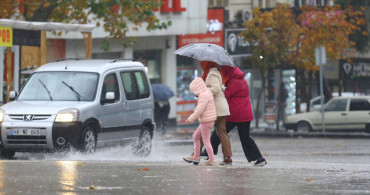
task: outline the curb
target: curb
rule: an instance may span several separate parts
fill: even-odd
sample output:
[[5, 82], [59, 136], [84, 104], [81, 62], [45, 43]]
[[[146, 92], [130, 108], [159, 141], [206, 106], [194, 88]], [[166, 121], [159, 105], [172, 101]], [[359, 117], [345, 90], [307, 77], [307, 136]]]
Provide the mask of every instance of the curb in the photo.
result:
[[[324, 132], [326, 133], [318, 132], [301, 133], [295, 132], [282, 132], [266, 131], [262, 131], [260, 132], [250, 132], [251, 137], [256, 137], [279, 138], [330, 138], [353, 139], [370, 139], [370, 133], [360, 132], [345, 133], [337, 132], [339, 133], [331, 132]], [[170, 134], [175, 138], [181, 138], [179, 139], [170, 140], [164, 141], [164, 142], [171, 146], [178, 145], [192, 145], [193, 141], [191, 137], [192, 136], [192, 132], [189, 131], [185, 132], [174, 132]], [[230, 133], [237, 135], [237, 131]]]

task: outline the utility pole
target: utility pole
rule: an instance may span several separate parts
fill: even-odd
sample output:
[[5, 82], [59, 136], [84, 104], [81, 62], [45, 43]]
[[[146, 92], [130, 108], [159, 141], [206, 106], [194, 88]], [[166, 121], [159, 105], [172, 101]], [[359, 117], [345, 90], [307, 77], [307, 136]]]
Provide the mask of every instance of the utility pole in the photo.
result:
[[320, 67], [320, 90], [321, 104], [322, 130], [323, 134], [325, 131], [325, 126], [324, 109], [324, 102], [323, 85], [323, 65], [327, 64], [326, 63], [326, 51], [325, 47], [321, 46], [315, 48], [315, 57], [316, 65]]

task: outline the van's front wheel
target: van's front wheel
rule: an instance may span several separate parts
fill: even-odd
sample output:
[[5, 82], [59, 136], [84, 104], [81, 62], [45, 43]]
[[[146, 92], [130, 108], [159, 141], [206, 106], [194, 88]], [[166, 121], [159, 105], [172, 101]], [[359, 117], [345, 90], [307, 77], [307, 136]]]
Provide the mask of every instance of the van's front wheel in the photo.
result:
[[150, 154], [152, 145], [152, 135], [149, 127], [148, 126], [144, 126], [140, 135], [136, 142], [134, 143], [133, 147], [133, 151], [134, 155], [141, 156], [147, 156]]
[[96, 148], [96, 137], [95, 132], [93, 128], [94, 127], [88, 126], [85, 127], [83, 134], [81, 146], [81, 152], [89, 154], [94, 153], [94, 152]]

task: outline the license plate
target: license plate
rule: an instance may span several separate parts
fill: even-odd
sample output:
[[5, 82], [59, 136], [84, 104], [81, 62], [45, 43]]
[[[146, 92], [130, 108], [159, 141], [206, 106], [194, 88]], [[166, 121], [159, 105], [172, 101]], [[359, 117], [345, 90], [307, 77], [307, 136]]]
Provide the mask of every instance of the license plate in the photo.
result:
[[10, 135], [40, 135], [40, 131], [42, 130], [39, 129], [13, 129], [10, 133]]

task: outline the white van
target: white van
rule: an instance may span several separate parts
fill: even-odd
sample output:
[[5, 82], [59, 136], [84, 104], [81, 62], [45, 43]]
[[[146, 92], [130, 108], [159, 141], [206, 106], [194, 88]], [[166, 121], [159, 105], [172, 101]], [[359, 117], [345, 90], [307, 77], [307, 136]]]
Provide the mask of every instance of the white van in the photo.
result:
[[18, 95], [13, 90], [9, 95], [12, 101], [0, 107], [1, 140], [0, 145], [0, 154], [2, 158], [12, 158], [18, 152], [58, 151], [72, 147], [87, 153], [93, 153], [96, 147], [132, 143], [135, 154], [142, 155], [148, 155], [151, 150], [151, 142], [155, 128], [153, 114], [154, 102], [150, 82], [144, 67], [141, 63], [134, 60], [119, 59], [115, 60], [89, 60], [66, 59], [38, 67], [30, 77]]

